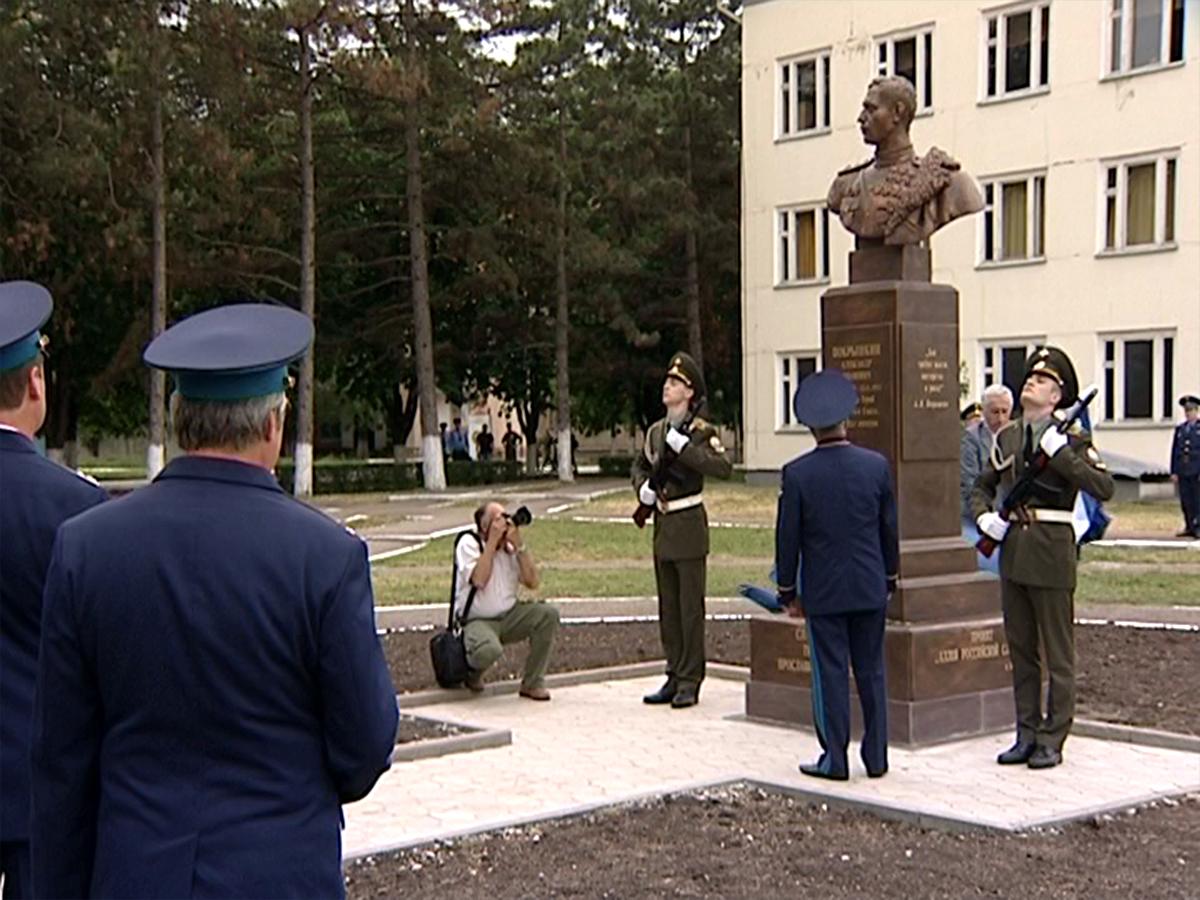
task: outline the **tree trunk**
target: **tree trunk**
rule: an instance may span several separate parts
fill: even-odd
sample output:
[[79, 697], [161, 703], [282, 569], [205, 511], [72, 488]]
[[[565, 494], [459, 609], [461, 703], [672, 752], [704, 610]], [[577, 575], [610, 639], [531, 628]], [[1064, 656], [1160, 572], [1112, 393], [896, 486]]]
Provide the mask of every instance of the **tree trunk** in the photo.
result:
[[695, 195], [692, 147], [692, 129], [689, 121], [684, 127], [685, 172], [687, 195], [686, 199], [688, 211], [685, 236], [687, 312], [688, 338], [689, 352], [703, 372], [703, 353], [701, 323], [701, 313], [696, 220], [698, 203]]
[[[165, 330], [167, 306], [166, 233], [166, 184], [163, 119], [163, 98], [160, 90], [155, 96], [152, 114], [152, 227], [153, 231], [152, 262], [152, 303], [150, 321], [152, 341]], [[165, 459], [166, 376], [164, 371], [152, 368], [150, 372], [149, 439], [146, 459], [147, 479], [154, 479], [163, 468]], [[161, 78], [161, 70], [157, 74]]]
[[[300, 300], [301, 312], [311, 319], [315, 319], [315, 182], [312, 137], [313, 74], [309, 30], [311, 25], [299, 28], [300, 50], [300, 65], [301, 195]], [[314, 347], [301, 359], [296, 405], [296, 430], [294, 460], [294, 494], [300, 498], [312, 495], [313, 479], [313, 443]]]
[[418, 407], [418, 392], [414, 386], [409, 388], [406, 394], [402, 393], [403, 384], [398, 384], [391, 405], [391, 420], [389, 424], [393, 446], [393, 457], [396, 463], [404, 462], [404, 449], [415, 421]]
[[445, 491], [446, 481], [437, 418], [433, 337], [428, 280], [427, 243], [424, 214], [420, 140], [418, 58], [415, 32], [416, 18], [413, 0], [405, 0], [404, 20], [410, 83], [407, 87], [405, 103], [406, 199], [410, 235], [411, 283], [418, 387], [422, 436], [422, 464], [424, 487], [431, 491]]
[[558, 477], [560, 482], [568, 483], [574, 480], [571, 446], [571, 414], [569, 372], [569, 301], [566, 270], [567, 212], [567, 144], [561, 104], [559, 110], [559, 175], [556, 223], [556, 282], [557, 304], [555, 327], [555, 349]]

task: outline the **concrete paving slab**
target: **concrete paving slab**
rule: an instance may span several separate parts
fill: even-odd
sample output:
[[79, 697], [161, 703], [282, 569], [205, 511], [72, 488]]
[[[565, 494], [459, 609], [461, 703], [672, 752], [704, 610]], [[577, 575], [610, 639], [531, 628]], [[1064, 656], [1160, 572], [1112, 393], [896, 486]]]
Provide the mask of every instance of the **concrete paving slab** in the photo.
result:
[[849, 783], [817, 782], [798, 773], [797, 763], [815, 759], [820, 749], [811, 733], [739, 720], [744, 704], [742, 683], [712, 677], [705, 682], [700, 706], [684, 710], [645, 706], [639, 697], [659, 685], [658, 675], [556, 688], [552, 703], [535, 704], [511, 694], [420, 707], [422, 716], [450, 718], [480, 727], [512, 730], [512, 745], [464, 755], [405, 763], [387, 772], [366, 801], [347, 807], [344, 853], [349, 857], [575, 812], [617, 802], [709, 784], [747, 780], [834, 803], [865, 806], [890, 816], [935, 824], [1017, 830], [1053, 824], [1200, 789], [1200, 753], [1079, 737], [1068, 740], [1064, 766], [1046, 771], [996, 766], [994, 756], [1008, 745], [1009, 735], [989, 736], [911, 751], [892, 749], [888, 777], [870, 780], [855, 758]]

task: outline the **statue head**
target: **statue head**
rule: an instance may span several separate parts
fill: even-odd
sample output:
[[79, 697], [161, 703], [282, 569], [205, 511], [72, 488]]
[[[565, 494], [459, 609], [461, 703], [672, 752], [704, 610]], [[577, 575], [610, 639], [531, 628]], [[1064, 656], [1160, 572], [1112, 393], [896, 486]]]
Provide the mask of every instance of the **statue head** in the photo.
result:
[[898, 128], [907, 133], [916, 111], [916, 95], [914, 87], [907, 79], [899, 76], [879, 77], [870, 82], [858, 120], [861, 133], [865, 142], [874, 145], [883, 144]]

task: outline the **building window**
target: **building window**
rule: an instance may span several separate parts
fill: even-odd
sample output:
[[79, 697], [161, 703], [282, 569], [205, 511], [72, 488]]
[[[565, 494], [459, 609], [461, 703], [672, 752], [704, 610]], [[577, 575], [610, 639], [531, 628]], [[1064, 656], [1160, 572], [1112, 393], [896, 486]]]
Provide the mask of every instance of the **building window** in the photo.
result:
[[776, 223], [777, 241], [776, 285], [784, 285], [820, 281], [828, 278], [829, 262], [828, 209], [823, 206], [812, 205], [777, 209]]
[[1110, 421], [1171, 421], [1173, 416], [1172, 396], [1174, 389], [1174, 333], [1147, 333], [1130, 335], [1103, 336], [1104, 384], [1104, 418]]
[[876, 38], [877, 75], [882, 76], [902, 76], [911, 82], [915, 89], [917, 100], [917, 113], [932, 111], [932, 26], [920, 29]]
[[1108, 44], [1108, 73], [1119, 74], [1181, 61], [1183, 54], [1185, 1], [1181, 0], [1111, 0], [1107, 38]]
[[1021, 260], [1036, 260], [1044, 258], [1045, 203], [1045, 177], [1042, 173], [983, 181], [985, 205], [981, 228], [981, 263]]
[[815, 351], [781, 353], [778, 358], [779, 384], [778, 429], [789, 429], [802, 426], [795, 419], [793, 409], [795, 393], [804, 379], [818, 370], [820, 354]]
[[1103, 222], [1102, 251], [1115, 252], [1135, 248], [1174, 247], [1175, 225], [1178, 159], [1173, 153], [1106, 163], [1102, 165], [1102, 198]]
[[821, 52], [783, 61], [778, 64], [778, 137], [788, 137], [823, 131], [830, 128], [830, 51]]
[[1013, 394], [1014, 403], [1019, 403], [1020, 393], [1023, 384], [1026, 361], [1036, 348], [1045, 344], [1045, 338], [1036, 338], [981, 342], [982, 365], [981, 370], [983, 388], [999, 383], [1008, 387]]
[[1047, 2], [1006, 10], [1001, 13], [985, 14], [984, 49], [984, 98], [996, 98], [1048, 89], [1049, 75], [1049, 46], [1050, 10]]

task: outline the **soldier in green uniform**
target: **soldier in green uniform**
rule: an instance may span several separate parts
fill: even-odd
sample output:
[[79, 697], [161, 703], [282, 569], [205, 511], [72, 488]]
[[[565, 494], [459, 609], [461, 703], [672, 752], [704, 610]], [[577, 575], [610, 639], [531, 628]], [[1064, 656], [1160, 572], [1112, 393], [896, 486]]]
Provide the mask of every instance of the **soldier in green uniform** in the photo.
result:
[[641, 504], [654, 510], [653, 546], [661, 637], [667, 662], [667, 680], [659, 690], [644, 697], [644, 702], [682, 708], [696, 705], [705, 671], [705, 610], [706, 558], [709, 551], [708, 522], [701, 495], [705, 476], [728, 478], [733, 470], [714, 426], [697, 416], [706, 395], [703, 374], [696, 361], [684, 352], [673, 355], [661, 392], [667, 415], [649, 426], [642, 451], [632, 465], [632, 482]]
[[[1061, 750], [1073, 720], [1075, 696], [1073, 611], [1077, 553], [1071, 513], [1081, 489], [1101, 500], [1111, 499], [1115, 485], [1086, 431], [1076, 424], [1065, 435], [1054, 426], [1063, 409], [1078, 399], [1078, 381], [1071, 361], [1059, 348], [1043, 347], [1029, 357], [1020, 400], [1023, 413], [997, 434], [989, 464], [981, 471], [970, 500], [979, 530], [1001, 543], [1000, 571], [1004, 620], [1012, 668], [1017, 724], [1016, 743], [997, 758], [1000, 764], [1026, 763], [1032, 769], [1050, 768], [1062, 762]], [[1041, 449], [1050, 459], [1036, 481], [1030, 499], [1006, 520], [993, 510], [998, 488], [1010, 489]], [[1045, 650], [1045, 665], [1049, 675], [1049, 698], [1043, 711], [1040, 642]]]

